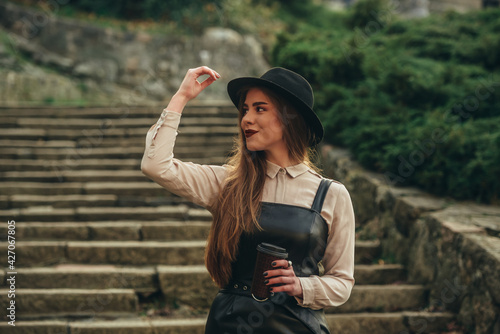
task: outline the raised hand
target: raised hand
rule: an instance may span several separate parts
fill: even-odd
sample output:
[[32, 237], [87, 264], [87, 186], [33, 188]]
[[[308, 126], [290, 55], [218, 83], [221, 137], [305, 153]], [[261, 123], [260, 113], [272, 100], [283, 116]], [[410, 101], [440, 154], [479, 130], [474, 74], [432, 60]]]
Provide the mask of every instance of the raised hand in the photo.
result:
[[[217, 72], [206, 66], [202, 66], [197, 68], [189, 69], [186, 74], [178, 90], [172, 98], [167, 108], [169, 110], [181, 113], [183, 109], [188, 102], [196, 97], [202, 91], [211, 84], [221, 77]], [[198, 79], [204, 75], [210, 76], [203, 81], [199, 83]]]
[[[217, 72], [205, 66], [200, 67], [188, 70], [176, 94], [185, 97], [188, 101], [194, 98], [203, 90], [219, 78], [221, 77]], [[208, 75], [210, 76], [200, 83], [198, 80], [199, 76]]]

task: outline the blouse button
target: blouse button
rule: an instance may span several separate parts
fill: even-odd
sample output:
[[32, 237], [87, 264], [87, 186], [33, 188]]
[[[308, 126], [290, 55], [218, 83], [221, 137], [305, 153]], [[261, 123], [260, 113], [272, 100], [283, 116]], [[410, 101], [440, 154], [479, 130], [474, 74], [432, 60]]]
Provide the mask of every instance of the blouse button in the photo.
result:
[[286, 172], [287, 171], [283, 168], [280, 168], [279, 172], [282, 174], [285, 174]]

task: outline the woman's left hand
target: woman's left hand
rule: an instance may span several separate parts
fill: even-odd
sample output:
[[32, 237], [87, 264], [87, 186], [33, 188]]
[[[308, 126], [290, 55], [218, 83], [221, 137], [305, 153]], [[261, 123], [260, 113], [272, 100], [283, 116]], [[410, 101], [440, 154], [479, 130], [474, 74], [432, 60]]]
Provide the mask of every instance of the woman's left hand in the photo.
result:
[[[294, 272], [293, 267], [288, 265], [292, 263], [286, 260], [285, 260], [277, 260], [272, 263], [273, 267], [282, 269], [275, 269], [267, 271], [265, 276], [267, 283], [265, 284], [271, 287], [270, 291], [275, 293], [278, 292], [285, 292], [291, 296], [303, 297], [303, 292], [302, 287], [299, 280], [296, 276]], [[283, 284], [279, 286], [272, 286], [276, 284]]]

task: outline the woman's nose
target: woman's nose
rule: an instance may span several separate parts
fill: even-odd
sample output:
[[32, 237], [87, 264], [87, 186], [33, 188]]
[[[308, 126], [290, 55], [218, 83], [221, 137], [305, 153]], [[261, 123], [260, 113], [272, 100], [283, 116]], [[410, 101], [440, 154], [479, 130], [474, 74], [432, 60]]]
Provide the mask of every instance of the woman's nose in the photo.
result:
[[253, 115], [252, 117], [250, 112], [248, 112], [243, 116], [242, 121], [242, 123], [245, 124], [253, 124], [254, 122]]

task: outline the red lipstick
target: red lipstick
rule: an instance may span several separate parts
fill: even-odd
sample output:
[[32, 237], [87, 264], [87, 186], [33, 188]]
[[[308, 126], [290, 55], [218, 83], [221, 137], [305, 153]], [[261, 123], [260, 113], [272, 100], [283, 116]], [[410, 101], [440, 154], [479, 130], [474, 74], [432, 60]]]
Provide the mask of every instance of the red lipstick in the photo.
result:
[[252, 136], [253, 135], [259, 131], [251, 130], [245, 130], [244, 133], [245, 133], [245, 137], [248, 138]]

